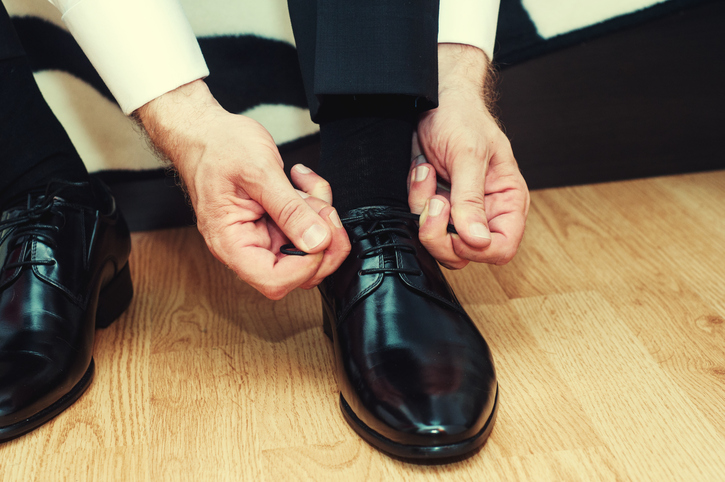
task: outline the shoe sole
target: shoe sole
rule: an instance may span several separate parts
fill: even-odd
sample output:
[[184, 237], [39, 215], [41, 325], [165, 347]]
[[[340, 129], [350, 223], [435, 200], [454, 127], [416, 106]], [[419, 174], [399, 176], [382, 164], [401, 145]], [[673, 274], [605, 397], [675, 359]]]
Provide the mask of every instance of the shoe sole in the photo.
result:
[[[493, 409], [491, 414], [481, 430], [474, 436], [457, 443], [436, 446], [406, 445], [391, 440], [373, 430], [357, 417], [341, 393], [340, 396], [340, 405], [344, 418], [354, 431], [369, 444], [391, 456], [415, 463], [432, 463], [441, 464], [453, 462], [463, 459], [471, 455], [487, 441], [493, 429], [497, 415], [499, 389], [497, 384]], [[323, 333], [334, 343], [331, 321], [323, 301]]]
[[476, 450], [483, 446], [491, 434], [496, 419], [498, 407], [498, 386], [493, 409], [491, 414], [481, 430], [474, 436], [457, 443], [437, 446], [406, 445], [398, 443], [387, 438], [370, 428], [356, 416], [341, 394], [340, 399], [340, 405], [344, 418], [355, 432], [369, 444], [397, 458], [416, 463], [435, 463], [439, 464], [455, 462], [474, 454]]
[[[48, 407], [26, 419], [11, 425], [0, 428], [0, 443], [7, 442], [23, 435], [35, 429], [49, 421], [65, 410], [78, 400], [89, 387], [93, 380], [95, 372], [95, 363], [92, 357], [89, 367], [79, 382], [65, 395]], [[130, 304], [133, 296], [133, 289], [129, 266], [127, 264], [99, 293], [98, 307], [96, 313], [96, 328], [106, 328], [124, 312]]]

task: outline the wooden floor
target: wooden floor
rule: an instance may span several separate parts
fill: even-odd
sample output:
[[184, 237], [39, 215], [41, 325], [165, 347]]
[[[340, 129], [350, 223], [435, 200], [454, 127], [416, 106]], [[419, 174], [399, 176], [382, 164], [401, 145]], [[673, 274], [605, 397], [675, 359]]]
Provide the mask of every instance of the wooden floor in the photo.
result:
[[241, 282], [211, 257], [194, 228], [135, 234], [132, 264], [136, 295], [128, 312], [108, 329], [98, 332], [94, 356], [98, 367], [95, 383], [77, 404], [37, 431], [0, 447], [0, 480], [314, 480], [725, 480], [725, 171], [534, 192], [526, 238], [517, 259], [505, 267], [474, 266], [448, 275], [457, 293], [489, 342], [496, 361], [502, 394], [498, 422], [484, 450], [464, 461], [444, 466], [417, 466], [388, 458], [361, 441], [343, 420], [338, 408], [331, 345], [322, 333], [318, 293], [297, 291], [278, 303], [271, 302]]

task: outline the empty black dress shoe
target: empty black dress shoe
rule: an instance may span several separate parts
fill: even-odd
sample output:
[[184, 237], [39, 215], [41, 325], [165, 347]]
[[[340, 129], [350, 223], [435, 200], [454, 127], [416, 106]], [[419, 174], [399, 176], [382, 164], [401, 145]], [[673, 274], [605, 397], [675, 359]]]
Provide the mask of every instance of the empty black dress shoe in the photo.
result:
[[463, 456], [480, 447], [490, 435], [496, 417], [498, 388], [493, 361], [486, 342], [453, 293], [436, 262], [420, 243], [414, 215], [387, 207], [369, 207], [350, 211], [342, 218], [353, 247], [350, 255], [337, 271], [319, 286], [322, 297], [325, 330], [334, 343], [341, 408], [347, 421], [362, 438], [379, 449], [402, 458], [436, 460]]
[[[106, 327], [126, 309], [133, 294], [128, 262], [130, 247], [129, 231], [108, 189], [93, 180], [93, 184], [50, 183], [45, 193], [30, 195], [25, 202], [5, 210], [0, 219], [0, 385], [0, 442], [15, 438], [45, 423], [75, 402], [91, 383], [94, 372], [92, 354], [95, 326]], [[62, 197], [75, 189], [93, 189], [98, 206], [79, 205]]]

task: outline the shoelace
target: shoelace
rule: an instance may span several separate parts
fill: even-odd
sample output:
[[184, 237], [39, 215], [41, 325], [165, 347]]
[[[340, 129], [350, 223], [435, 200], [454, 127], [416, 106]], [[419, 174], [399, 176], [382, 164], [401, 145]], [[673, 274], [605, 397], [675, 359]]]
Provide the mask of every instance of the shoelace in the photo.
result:
[[[53, 190], [54, 183], [50, 182], [47, 187], [45, 193], [33, 199], [33, 195], [28, 193], [27, 202], [27, 207], [19, 213], [16, 217], [0, 222], [0, 232], [8, 231], [0, 239], [0, 246], [7, 241], [10, 247], [8, 251], [17, 243], [22, 240], [26, 241], [34, 239], [54, 248], [58, 245], [50, 234], [61, 230], [58, 226], [50, 225], [42, 222], [42, 218], [49, 213], [55, 213], [63, 216], [62, 212], [54, 208], [56, 196], [66, 188], [83, 184], [67, 182], [59, 183]], [[53, 259], [24, 259], [19, 261], [4, 264], [3, 269], [13, 269], [18, 267], [38, 265], [53, 265], [57, 262]]]
[[[357, 215], [347, 216], [341, 220], [343, 225], [359, 224], [367, 222], [371, 223], [364, 233], [355, 237], [350, 241], [354, 244], [364, 239], [380, 236], [388, 237], [392, 234], [411, 239], [410, 233], [405, 229], [393, 226], [379, 227], [382, 221], [387, 225], [397, 223], [404, 224], [404, 219], [419, 221], [419, 215], [404, 211], [386, 210], [366, 210]], [[416, 255], [418, 250], [408, 244], [396, 242], [390, 240], [364, 250], [356, 256], [361, 259], [388, 253], [394, 258], [398, 250]], [[375, 274], [401, 273], [415, 275], [421, 275], [421, 270], [393, 267], [383, 267], [359, 270], [360, 275]], [[299, 250], [292, 244], [286, 244], [279, 249], [283, 254], [303, 256], [309, 254]], [[451, 233], [456, 233], [455, 227], [449, 223], [447, 230]]]

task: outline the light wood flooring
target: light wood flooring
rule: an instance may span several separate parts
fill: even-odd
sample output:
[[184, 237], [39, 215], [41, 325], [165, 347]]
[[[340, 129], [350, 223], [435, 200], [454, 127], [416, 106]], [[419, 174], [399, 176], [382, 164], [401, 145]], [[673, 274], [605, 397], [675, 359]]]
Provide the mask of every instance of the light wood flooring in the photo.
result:
[[391, 459], [362, 442], [346, 424], [339, 412], [331, 345], [322, 332], [318, 293], [298, 291], [277, 303], [265, 299], [213, 259], [194, 228], [134, 234], [132, 265], [136, 294], [129, 311], [108, 329], [98, 332], [95, 350], [97, 379], [79, 402], [48, 424], [26, 436], [0, 446], [0, 481], [102, 480], [312, 480], [552, 480], [725, 480], [725, 171], [721, 172], [534, 191], [526, 238], [516, 259], [505, 267], [473, 266], [448, 275], [460, 298], [491, 346], [500, 379], [501, 403], [497, 424], [486, 446], [474, 457], [451, 465], [419, 466]]

